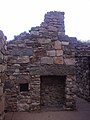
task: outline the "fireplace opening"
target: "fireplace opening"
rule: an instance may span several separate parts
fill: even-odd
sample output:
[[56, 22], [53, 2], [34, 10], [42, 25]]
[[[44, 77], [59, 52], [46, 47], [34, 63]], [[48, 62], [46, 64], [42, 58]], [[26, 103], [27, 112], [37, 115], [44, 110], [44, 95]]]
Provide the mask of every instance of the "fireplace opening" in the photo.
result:
[[56, 107], [63, 108], [63, 107], [65, 103], [65, 86], [66, 76], [42, 76], [40, 77], [41, 81], [41, 107], [52, 107], [50, 108]]

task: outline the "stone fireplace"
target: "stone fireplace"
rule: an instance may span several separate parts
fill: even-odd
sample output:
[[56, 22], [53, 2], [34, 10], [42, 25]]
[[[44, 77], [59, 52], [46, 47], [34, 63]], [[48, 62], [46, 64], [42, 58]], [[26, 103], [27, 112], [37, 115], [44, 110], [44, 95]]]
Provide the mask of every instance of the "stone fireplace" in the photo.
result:
[[41, 95], [40, 93], [41, 100], [41, 104], [40, 102], [42, 108], [43, 107], [47, 107], [45, 108], [50, 107], [57, 107], [62, 109], [65, 105], [65, 85], [66, 81], [65, 83], [66, 79], [66, 76], [57, 76], [53, 75], [51, 76], [42, 76], [40, 77], [41, 81]]
[[48, 12], [45, 16], [44, 22], [42, 22], [40, 26], [31, 28], [31, 29], [28, 34], [25, 32], [14, 38], [14, 40], [8, 42], [7, 47], [7, 57], [8, 55], [7, 64], [7, 76], [5, 80], [5, 110], [10, 111], [27, 111], [38, 110], [42, 109], [42, 107], [48, 108], [57, 107], [57, 105], [60, 110], [73, 110], [76, 108], [75, 103], [75, 52], [75, 48], [73, 44], [74, 43], [76, 42], [76, 38], [72, 38], [65, 35], [64, 24], [64, 14], [63, 12], [59, 12], [53, 11], [55, 12]]

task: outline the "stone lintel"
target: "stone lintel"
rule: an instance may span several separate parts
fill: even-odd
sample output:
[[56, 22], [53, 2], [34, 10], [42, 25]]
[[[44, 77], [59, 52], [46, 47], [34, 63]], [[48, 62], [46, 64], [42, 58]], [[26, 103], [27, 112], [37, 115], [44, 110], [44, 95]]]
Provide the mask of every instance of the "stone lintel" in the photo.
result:
[[30, 75], [62, 75], [60, 76], [65, 75], [74, 75], [75, 73], [75, 67], [70, 65], [65, 66], [67, 65], [43, 65], [41, 66], [35, 66], [30, 68]]

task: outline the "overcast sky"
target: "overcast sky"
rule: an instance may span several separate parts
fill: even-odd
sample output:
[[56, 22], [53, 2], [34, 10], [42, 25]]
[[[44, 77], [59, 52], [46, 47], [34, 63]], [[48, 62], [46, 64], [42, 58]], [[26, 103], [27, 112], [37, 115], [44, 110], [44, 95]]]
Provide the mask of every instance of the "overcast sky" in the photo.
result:
[[44, 14], [49, 11], [64, 11], [65, 13], [65, 27], [66, 35], [73, 36], [73, 37], [77, 37], [78, 39], [87, 40], [89, 39], [90, 41], [90, 0], [0, 0], [0, 29], [4, 31], [4, 33], [7, 37], [9, 40], [14, 38], [12, 37], [15, 35], [21, 34], [19, 33], [30, 30], [31, 27], [39, 26], [41, 22], [42, 22], [44, 18]]

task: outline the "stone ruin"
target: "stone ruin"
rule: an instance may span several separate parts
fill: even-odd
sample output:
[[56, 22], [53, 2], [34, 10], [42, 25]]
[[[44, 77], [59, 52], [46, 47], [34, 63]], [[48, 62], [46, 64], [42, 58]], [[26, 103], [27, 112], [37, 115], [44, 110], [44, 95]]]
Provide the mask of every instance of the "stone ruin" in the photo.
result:
[[[0, 104], [2, 108], [0, 106], [0, 116], [3, 116], [5, 110], [6, 111], [14, 111], [12, 112], [21, 111], [33, 111], [45, 109], [46, 110], [58, 109], [59, 110], [75, 110], [76, 108], [76, 95], [85, 99], [90, 100], [90, 44], [88, 43], [83, 43], [79, 41], [74, 37], [70, 37], [67, 35], [65, 35], [64, 22], [64, 12], [59, 12], [55, 11], [53, 12], [49, 12], [45, 15], [44, 22], [42, 22], [40, 26], [34, 27], [33, 26], [29, 32], [30, 33], [24, 32], [19, 35], [14, 37], [14, 40], [10, 41], [7, 41], [7, 45], [6, 42], [6, 38], [0, 30], [0, 77], [1, 75], [0, 84]], [[5, 101], [4, 103], [4, 99], [5, 97]]]
[[4, 86], [5, 75], [5, 71], [7, 70], [7, 58], [5, 54], [7, 53], [5, 52], [7, 48], [6, 45], [6, 38], [1, 30], [0, 31], [0, 120], [3, 120], [4, 118], [4, 113], [5, 103], [5, 99], [4, 88], [3, 90]]

